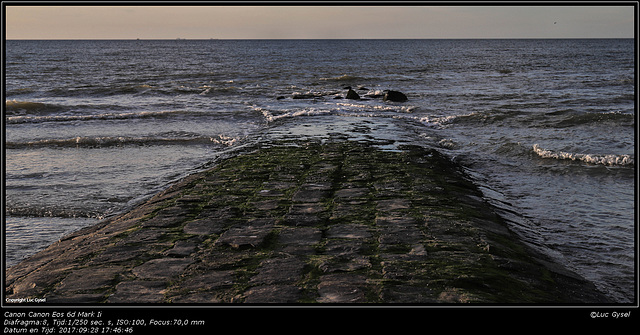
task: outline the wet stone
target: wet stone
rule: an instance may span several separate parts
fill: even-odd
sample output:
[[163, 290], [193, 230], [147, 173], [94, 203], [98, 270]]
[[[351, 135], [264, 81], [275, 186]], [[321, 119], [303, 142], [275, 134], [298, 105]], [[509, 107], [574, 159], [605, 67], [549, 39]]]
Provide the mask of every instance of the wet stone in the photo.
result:
[[218, 204], [217, 200], [216, 202], [211, 202], [203, 207], [202, 211], [200, 213], [197, 217], [197, 219], [205, 219], [218, 220], [232, 218], [240, 215], [242, 211], [238, 208], [233, 206], [226, 206], [222, 200]]
[[377, 195], [379, 197], [398, 197], [401, 192], [401, 191], [404, 187], [401, 183], [397, 182], [389, 182], [391, 183], [374, 184], [374, 188], [376, 189]]
[[54, 271], [45, 271], [30, 273], [23, 278], [23, 280], [11, 283], [9, 287], [4, 290], [8, 295], [17, 295], [21, 297], [32, 296], [42, 294], [44, 288], [56, 284], [64, 274], [64, 270], [56, 270]]
[[229, 225], [228, 220], [224, 219], [217, 219], [199, 219], [192, 221], [188, 222], [183, 228], [183, 232], [187, 234], [204, 235], [219, 234], [223, 232], [225, 228]]
[[284, 221], [285, 224], [291, 226], [316, 226], [322, 223], [324, 220], [323, 216], [326, 212], [326, 207], [319, 203], [302, 203], [300, 204], [293, 204], [290, 209], [289, 213], [285, 216]]
[[187, 258], [162, 258], [158, 259], [154, 259], [140, 265], [132, 269], [133, 274], [142, 279], [163, 279], [167, 280], [173, 277], [180, 275], [194, 260]]
[[278, 252], [289, 254], [294, 256], [309, 255], [313, 255], [317, 253], [316, 249], [311, 245], [289, 244], [290, 245], [285, 245], [281, 246], [278, 250]]
[[232, 268], [236, 264], [240, 264], [245, 262], [249, 262], [252, 258], [256, 257], [257, 250], [253, 248], [245, 248], [241, 249], [227, 248], [226, 247], [220, 248], [213, 246], [213, 248], [202, 248], [197, 255], [198, 262], [193, 265], [189, 270], [198, 271], [206, 271]]
[[348, 200], [353, 199], [359, 199], [366, 196], [369, 192], [369, 188], [344, 188], [346, 189], [341, 189], [336, 191], [334, 196], [338, 199], [344, 199]]
[[290, 226], [304, 226], [308, 227], [313, 226], [317, 226], [323, 223], [324, 219], [315, 215], [287, 215], [284, 219], [283, 224]]
[[286, 258], [278, 258], [268, 259], [262, 262], [257, 270], [258, 273], [250, 279], [250, 284], [265, 284], [288, 283], [292, 283], [296, 281], [300, 278], [303, 269], [306, 263], [295, 257], [288, 257]]
[[377, 208], [380, 211], [386, 212], [391, 211], [406, 209], [410, 209], [411, 205], [410, 201], [407, 199], [391, 199], [387, 200], [382, 200], [378, 201]]
[[175, 226], [185, 220], [189, 212], [187, 209], [175, 206], [160, 210], [157, 215], [146, 221], [142, 223], [142, 227], [170, 227]]
[[284, 304], [291, 303], [295, 303], [301, 298], [301, 289], [295, 286], [285, 285], [269, 285], [265, 286], [259, 286], [251, 288], [245, 292], [245, 296], [244, 303], [255, 304], [267, 304], [280, 303]]
[[424, 237], [419, 229], [415, 227], [385, 227], [381, 228], [381, 234], [379, 238], [381, 248], [385, 248], [381, 245], [405, 244], [415, 244], [421, 241]]
[[326, 211], [326, 207], [319, 203], [303, 203], [299, 204], [292, 204], [289, 215], [302, 215], [317, 214]]
[[77, 304], [75, 305], [84, 304], [94, 304], [102, 302], [104, 299], [104, 293], [85, 293], [81, 294], [73, 293], [68, 294], [50, 295], [49, 294], [46, 298], [47, 303], [62, 304]]
[[[296, 184], [292, 182], [286, 181], [270, 181], [268, 182], [263, 184], [262, 188], [268, 190], [278, 190], [282, 191], [287, 190], [295, 186], [296, 186]], [[292, 179], [295, 177], [288, 175], [290, 176], [285, 176], [281, 178], [285, 179]]]
[[351, 240], [333, 239], [329, 239], [324, 248], [324, 254], [333, 256], [337, 256], [345, 258], [353, 257], [361, 253], [363, 249], [362, 242], [358, 240]]
[[230, 286], [234, 283], [235, 271], [231, 270], [227, 270], [225, 271], [211, 271], [191, 276], [177, 285], [180, 289], [197, 290], [211, 290]]
[[364, 225], [354, 224], [341, 224], [339, 225], [335, 225], [330, 227], [327, 232], [327, 237], [330, 238], [356, 239], [369, 239], [372, 235], [368, 227]]
[[190, 255], [195, 252], [198, 244], [195, 240], [181, 240], [176, 242], [172, 248], [162, 253], [166, 256], [179, 257], [185, 257]]
[[293, 255], [311, 255], [316, 253], [315, 249], [313, 246], [321, 240], [322, 236], [322, 231], [316, 228], [310, 227], [285, 227], [280, 230], [277, 241], [278, 245], [280, 246], [278, 250], [281, 252]]
[[125, 268], [118, 266], [108, 266], [106, 267], [90, 267], [77, 270], [72, 272], [64, 279], [56, 290], [58, 292], [95, 290], [101, 288], [105, 288], [113, 284], [119, 274], [123, 272]]
[[164, 231], [160, 229], [142, 229], [133, 232], [117, 243], [137, 244], [135, 243], [156, 243], [164, 233]]
[[425, 280], [425, 278], [429, 278], [427, 272], [429, 268], [425, 262], [415, 261], [385, 261], [387, 260], [381, 262], [382, 268], [382, 278], [396, 281], [413, 282], [420, 282]]
[[148, 245], [117, 245], [112, 247], [108, 248], [103, 252], [92, 260], [90, 264], [94, 264], [115, 263], [133, 260], [138, 258], [148, 250]]
[[215, 243], [217, 245], [227, 245], [237, 249], [240, 248], [257, 247], [262, 244], [268, 235], [273, 229], [273, 225], [259, 225], [255, 226], [250, 226], [232, 227], [222, 234]]
[[252, 203], [253, 207], [258, 210], [264, 211], [268, 211], [278, 209], [280, 206], [280, 201], [278, 200], [265, 200], [263, 201], [257, 201]]
[[329, 193], [328, 191], [310, 189], [312, 190], [305, 189], [301, 189], [294, 194], [291, 201], [298, 202], [318, 202], [322, 200], [327, 197], [328, 197]]
[[378, 216], [375, 220], [376, 226], [381, 227], [414, 227], [418, 225], [419, 221], [414, 218], [406, 216]]
[[318, 302], [323, 303], [361, 303], [366, 301], [365, 293], [366, 281], [366, 277], [358, 275], [354, 275], [338, 273], [336, 274], [329, 274], [320, 277], [320, 282], [318, 285], [318, 293], [319, 295]]
[[284, 192], [279, 190], [277, 190], [263, 189], [258, 192], [258, 195], [264, 197], [280, 197], [284, 196]]
[[264, 197], [282, 197], [287, 190], [295, 186], [295, 184], [290, 182], [272, 181], [263, 184], [260, 191], [258, 191], [257, 195]]
[[429, 304], [436, 303], [437, 301], [432, 290], [426, 287], [405, 285], [398, 285], [396, 286], [386, 287], [382, 290], [381, 299], [386, 302], [393, 303], [416, 304]]
[[356, 255], [348, 258], [332, 257], [323, 262], [317, 267], [325, 273], [357, 271], [358, 270], [369, 268], [372, 266], [371, 262], [368, 257]]
[[[182, 204], [194, 204], [198, 205], [201, 203], [208, 201], [208, 197], [205, 197], [201, 195], [185, 195], [175, 200], [177, 203]], [[181, 210], [172, 209], [171, 211], [176, 212], [174, 211], [179, 211]]]
[[294, 228], [288, 227], [282, 229], [279, 234], [278, 239], [278, 243], [290, 245], [292, 244], [299, 245], [312, 245], [319, 242], [322, 237], [322, 231], [316, 228], [310, 227], [298, 227]]
[[144, 281], [136, 280], [134, 281], [128, 281], [119, 283], [116, 287], [115, 292], [106, 300], [110, 303], [157, 303], [162, 302], [166, 288], [166, 282], [162, 281]]
[[184, 304], [218, 304], [224, 302], [218, 295], [214, 293], [198, 291], [199, 292], [194, 292], [181, 295], [174, 296], [168, 299], [173, 303]]

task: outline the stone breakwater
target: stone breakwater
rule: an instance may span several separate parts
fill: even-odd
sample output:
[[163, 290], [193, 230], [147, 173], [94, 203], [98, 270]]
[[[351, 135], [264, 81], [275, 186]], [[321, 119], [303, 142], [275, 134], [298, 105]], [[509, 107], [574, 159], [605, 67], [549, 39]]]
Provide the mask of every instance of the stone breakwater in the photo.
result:
[[341, 141], [322, 144], [311, 142], [271, 145], [224, 160], [211, 169], [188, 177], [128, 212], [67, 236], [6, 272], [6, 302], [37, 298], [49, 304], [66, 303], [80, 304], [107, 303], [269, 304], [273, 303], [296, 304], [334, 303], [354, 304], [527, 303], [547, 304], [602, 303], [608, 300], [591, 284], [527, 248], [511, 232], [460, 167], [436, 151], [416, 146], [408, 146], [399, 151], [383, 151], [365, 143]]

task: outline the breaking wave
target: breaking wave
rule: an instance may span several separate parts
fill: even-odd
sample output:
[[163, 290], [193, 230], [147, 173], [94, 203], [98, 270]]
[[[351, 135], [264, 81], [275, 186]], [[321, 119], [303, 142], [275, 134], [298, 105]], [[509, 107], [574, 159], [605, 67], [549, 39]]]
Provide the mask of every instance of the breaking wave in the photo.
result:
[[15, 100], [6, 100], [5, 103], [6, 111], [8, 115], [17, 115], [27, 113], [39, 113], [46, 114], [55, 113], [61, 111], [64, 107], [59, 105], [36, 102], [26, 101], [19, 101]]
[[544, 117], [544, 121], [540, 122], [542, 126], [550, 126], [558, 128], [565, 128], [589, 124], [600, 124], [604, 123], [615, 124], [623, 126], [633, 126], [635, 123], [635, 115], [619, 111], [600, 112], [576, 113], [570, 111], [560, 111], [547, 113]]
[[355, 76], [345, 74], [335, 77], [326, 77], [320, 78], [320, 80], [325, 81], [327, 81], [348, 82], [367, 79], [366, 78]]
[[50, 147], [84, 147], [88, 148], [95, 147], [102, 147], [132, 145], [201, 145], [214, 144], [222, 146], [232, 146], [243, 139], [239, 137], [232, 137], [224, 135], [218, 135], [213, 137], [204, 136], [182, 137], [160, 137], [156, 136], [142, 137], [115, 136], [95, 137], [84, 137], [80, 136], [72, 138], [62, 139], [49, 139], [25, 142], [9, 142], [5, 143], [5, 147], [9, 149], [29, 148]]
[[577, 161], [591, 164], [595, 164], [609, 166], [634, 166], [634, 158], [629, 155], [605, 155], [589, 154], [571, 153], [559, 151], [556, 152], [542, 148], [537, 144], [533, 144], [533, 152], [542, 158], [549, 159]]
[[6, 215], [25, 217], [47, 217], [70, 218], [91, 218], [100, 220], [105, 218], [105, 213], [102, 212], [84, 209], [50, 206], [28, 207], [16, 207], [8, 206], [5, 210]]
[[142, 112], [120, 113], [106, 113], [82, 115], [54, 115], [32, 116], [27, 116], [23, 115], [19, 116], [10, 116], [6, 118], [6, 123], [9, 124], [32, 123], [53, 122], [83, 121], [94, 120], [115, 120], [130, 119], [153, 118], [161, 118], [170, 117], [176, 115], [182, 115], [195, 114], [198, 112], [180, 111], [156, 111], [152, 112]]
[[294, 111], [285, 111], [278, 113], [277, 111], [274, 115], [274, 112], [261, 108], [256, 108], [257, 111], [261, 112], [267, 122], [271, 123], [281, 119], [288, 118], [292, 118], [302, 116], [312, 116], [332, 114], [332, 110], [314, 109], [306, 109]]

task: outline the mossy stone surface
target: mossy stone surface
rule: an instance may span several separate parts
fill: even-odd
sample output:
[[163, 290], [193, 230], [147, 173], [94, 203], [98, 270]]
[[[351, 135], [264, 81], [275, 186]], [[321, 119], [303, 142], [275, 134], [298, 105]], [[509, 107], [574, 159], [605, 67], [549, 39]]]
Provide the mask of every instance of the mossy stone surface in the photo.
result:
[[591, 284], [545, 259], [520, 242], [490, 205], [483, 200], [481, 192], [456, 164], [436, 151], [418, 146], [407, 146], [395, 151], [383, 151], [365, 143], [349, 141], [321, 142], [292, 142], [272, 144], [225, 160], [209, 170], [190, 176], [131, 211], [73, 234], [8, 270], [5, 290], [7, 298], [45, 297], [48, 302], [122, 303], [255, 304], [450, 304], [471, 303], [494, 304], [549, 304], [602, 303], [608, 301]]

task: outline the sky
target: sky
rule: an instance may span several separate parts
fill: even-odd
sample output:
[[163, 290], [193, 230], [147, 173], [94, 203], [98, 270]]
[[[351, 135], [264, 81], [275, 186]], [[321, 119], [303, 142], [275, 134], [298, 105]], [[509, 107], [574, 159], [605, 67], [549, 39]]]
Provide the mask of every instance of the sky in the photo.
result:
[[355, 38], [635, 38], [634, 18], [637, 9], [631, 4], [623, 6], [489, 6], [449, 5], [373, 6], [310, 6], [306, 5], [290, 6], [224, 6], [220, 5], [192, 6], [22, 6], [3, 3], [6, 27], [5, 34], [6, 39], [171, 39], [179, 38], [198, 39], [269, 39], [328, 38], [332, 39]]

